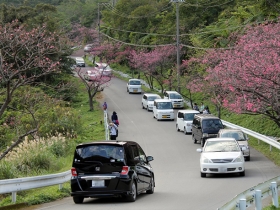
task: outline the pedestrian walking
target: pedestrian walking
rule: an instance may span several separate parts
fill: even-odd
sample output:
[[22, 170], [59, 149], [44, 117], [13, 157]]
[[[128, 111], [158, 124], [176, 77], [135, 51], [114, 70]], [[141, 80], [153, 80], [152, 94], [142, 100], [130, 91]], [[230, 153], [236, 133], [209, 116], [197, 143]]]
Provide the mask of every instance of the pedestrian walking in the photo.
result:
[[199, 111], [199, 107], [198, 107], [197, 103], [194, 103], [193, 109], [197, 111]]
[[117, 113], [114, 111], [113, 112], [113, 113], [111, 117], [111, 121], [118, 126], [119, 126], [119, 122]]
[[204, 113], [203, 112], [205, 108], [205, 107], [202, 101], [199, 109], [200, 113]]
[[108, 107], [107, 103], [105, 101], [103, 104], [103, 110], [106, 111]]
[[110, 140], [116, 140], [117, 136], [118, 129], [117, 125], [116, 125], [113, 123], [109, 123], [108, 130], [109, 128], [110, 134]]

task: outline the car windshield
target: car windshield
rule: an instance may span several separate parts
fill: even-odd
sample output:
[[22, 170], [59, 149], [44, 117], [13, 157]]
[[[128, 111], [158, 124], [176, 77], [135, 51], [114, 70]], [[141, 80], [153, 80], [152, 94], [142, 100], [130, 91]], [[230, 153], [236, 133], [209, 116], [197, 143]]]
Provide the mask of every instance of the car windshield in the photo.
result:
[[155, 99], [159, 99], [161, 97], [157, 96], [149, 96], [148, 99], [148, 101], [154, 101]]
[[99, 144], [97, 145], [85, 145], [82, 147], [78, 147], [76, 150], [76, 158], [78, 158], [83, 160], [94, 159], [106, 158], [115, 159], [124, 159], [124, 151], [123, 147], [119, 146], [111, 145], [105, 145]]
[[158, 105], [158, 107], [156, 108], [161, 109], [173, 109], [172, 104], [171, 102], [159, 102]]
[[222, 122], [218, 119], [205, 119], [204, 121], [203, 119], [202, 126], [206, 129], [219, 129], [223, 128]]
[[170, 99], [182, 99], [181, 95], [172, 93], [173, 94], [168, 95], [170, 96]]
[[195, 113], [185, 113], [184, 116], [184, 121], [193, 121]]
[[228, 140], [223, 140], [219, 141], [206, 141], [206, 143], [204, 147], [204, 152], [235, 152], [240, 151], [240, 150], [239, 146], [234, 142], [236, 141]]
[[246, 140], [244, 133], [241, 131], [228, 131], [230, 132], [224, 131], [226, 132], [222, 132], [220, 136], [221, 137], [228, 137], [233, 138], [238, 141], [242, 141]]
[[133, 80], [128, 83], [131, 85], [140, 85], [142, 83], [139, 81], [135, 81]]

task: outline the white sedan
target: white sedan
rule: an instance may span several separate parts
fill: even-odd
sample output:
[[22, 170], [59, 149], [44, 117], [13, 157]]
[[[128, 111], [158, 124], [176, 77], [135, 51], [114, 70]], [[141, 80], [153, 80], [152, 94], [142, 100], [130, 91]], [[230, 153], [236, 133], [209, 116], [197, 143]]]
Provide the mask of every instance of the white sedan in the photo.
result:
[[198, 150], [196, 151], [201, 153], [200, 160], [200, 165], [201, 177], [206, 177], [206, 174], [218, 174], [237, 173], [241, 176], [245, 176], [245, 161], [241, 150], [236, 140], [232, 138], [209, 138], [206, 142], [203, 148], [196, 149]]

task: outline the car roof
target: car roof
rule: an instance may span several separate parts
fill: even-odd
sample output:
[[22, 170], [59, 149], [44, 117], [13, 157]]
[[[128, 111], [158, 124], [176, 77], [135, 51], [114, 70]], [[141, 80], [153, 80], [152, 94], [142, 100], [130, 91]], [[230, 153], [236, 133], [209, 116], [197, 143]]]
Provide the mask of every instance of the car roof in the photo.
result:
[[100, 144], [115, 145], [121, 145], [121, 146], [128, 143], [138, 144], [137, 142], [131, 141], [114, 141], [100, 140], [102, 141], [98, 141], [92, 142], [82, 143], [76, 146], [78, 147], [86, 145], [93, 145], [98, 144], [96, 145]]
[[171, 93], [178, 94], [181, 95], [176, 91], [165, 91], [167, 93]]
[[149, 93], [145, 93], [142, 95], [151, 96], [161, 96], [159, 94]]
[[221, 140], [230, 141], [228, 140], [236, 141], [234, 138], [226, 137], [223, 137], [219, 138], [208, 138], [207, 141], [223, 141]]
[[240, 129], [229, 128], [225, 129], [220, 129], [219, 132], [228, 132], [226, 131], [231, 132], [244, 132]]
[[211, 119], [220, 119], [220, 118], [211, 114], [199, 114], [195, 115], [196, 118], [200, 118]]
[[129, 81], [140, 81], [140, 79], [129, 79]]
[[178, 112], [187, 113], [201, 113], [199, 111], [195, 110], [178, 110]]
[[80, 60], [83, 61], [85, 60], [81, 57], [76, 57], [76, 60]]
[[173, 102], [169, 99], [156, 99], [153, 101], [158, 102], [171, 102], [171, 103]]

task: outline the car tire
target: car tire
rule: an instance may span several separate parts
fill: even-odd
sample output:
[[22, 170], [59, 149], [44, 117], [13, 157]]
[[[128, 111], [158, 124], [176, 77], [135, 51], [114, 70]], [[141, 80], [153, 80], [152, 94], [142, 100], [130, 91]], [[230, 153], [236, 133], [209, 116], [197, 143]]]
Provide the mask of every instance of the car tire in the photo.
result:
[[187, 131], [185, 126], [184, 128], [184, 133], [186, 136], [188, 132]]
[[129, 202], [135, 202], [137, 195], [137, 188], [135, 182], [133, 181], [130, 188], [130, 193], [131, 194], [127, 195], [126, 200]]
[[197, 142], [197, 141], [194, 136], [193, 134], [192, 137], [194, 144], [198, 143]]
[[153, 177], [152, 176], [150, 183], [150, 189], [145, 192], [148, 194], [153, 194], [154, 192], [154, 186], [155, 186]]
[[176, 129], [179, 133], [180, 130], [178, 126], [178, 124], [176, 124]]
[[246, 159], [246, 161], [250, 161], [250, 156], [248, 156], [244, 159]]
[[146, 109], [145, 108], [142, 102], [142, 109]]
[[206, 173], [201, 172], [201, 177], [204, 178], [206, 177]]
[[73, 200], [75, 204], [79, 204], [83, 203], [84, 197], [78, 196], [73, 196]]
[[240, 176], [245, 176], [245, 169], [244, 171], [239, 173]]
[[149, 112], [149, 109], [147, 105], [147, 112]]

